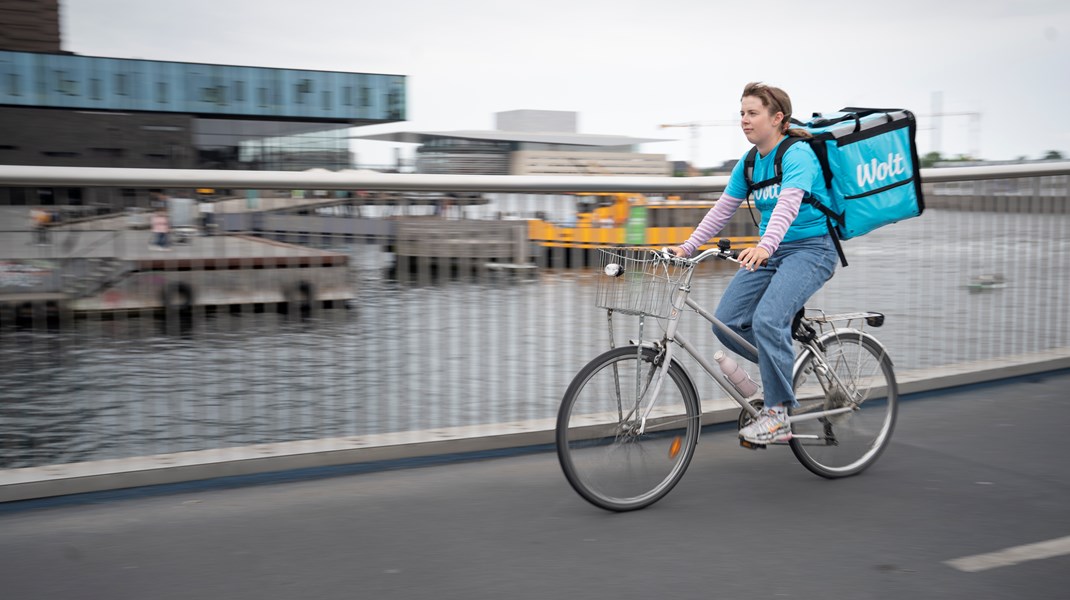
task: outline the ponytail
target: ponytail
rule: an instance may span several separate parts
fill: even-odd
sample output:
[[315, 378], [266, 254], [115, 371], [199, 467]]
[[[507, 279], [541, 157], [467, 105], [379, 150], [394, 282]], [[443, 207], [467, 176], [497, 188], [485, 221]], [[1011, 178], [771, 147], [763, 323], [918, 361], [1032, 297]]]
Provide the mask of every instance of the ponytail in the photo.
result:
[[789, 128], [784, 131], [784, 134], [790, 137], [793, 137], [805, 139], [809, 139], [813, 137], [811, 133], [805, 130], [796, 128]]

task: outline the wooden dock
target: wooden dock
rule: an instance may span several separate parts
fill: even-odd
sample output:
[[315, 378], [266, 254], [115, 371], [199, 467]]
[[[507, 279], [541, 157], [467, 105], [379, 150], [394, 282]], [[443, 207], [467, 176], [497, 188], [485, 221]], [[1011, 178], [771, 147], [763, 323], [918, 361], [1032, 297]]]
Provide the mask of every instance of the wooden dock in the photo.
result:
[[354, 296], [348, 277], [348, 255], [240, 235], [189, 238], [187, 242], [173, 244], [167, 252], [150, 247], [151, 233], [141, 230], [52, 230], [49, 245], [37, 245], [31, 231], [7, 232], [0, 241], [0, 306], [17, 307], [43, 303], [47, 310], [63, 310], [77, 313], [152, 310], [189, 310], [196, 306], [217, 306], [284, 303], [307, 307], [320, 303], [344, 302]]

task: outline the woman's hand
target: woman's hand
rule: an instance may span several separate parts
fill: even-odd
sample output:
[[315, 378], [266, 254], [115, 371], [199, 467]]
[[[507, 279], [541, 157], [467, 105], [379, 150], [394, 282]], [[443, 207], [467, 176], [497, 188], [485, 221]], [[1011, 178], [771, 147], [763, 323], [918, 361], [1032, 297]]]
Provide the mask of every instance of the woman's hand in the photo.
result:
[[685, 257], [688, 255], [683, 248], [679, 246], [674, 247], [670, 247], [666, 249], [673, 254], [678, 257]]
[[740, 267], [752, 271], [761, 266], [768, 260], [769, 256], [768, 251], [760, 247], [747, 248], [741, 251], [738, 257]]

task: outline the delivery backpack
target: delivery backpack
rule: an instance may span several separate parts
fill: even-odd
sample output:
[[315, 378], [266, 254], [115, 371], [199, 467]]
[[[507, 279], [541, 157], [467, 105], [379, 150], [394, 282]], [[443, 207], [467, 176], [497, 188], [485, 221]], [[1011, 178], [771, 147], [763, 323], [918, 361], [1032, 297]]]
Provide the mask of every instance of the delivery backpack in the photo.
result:
[[807, 142], [815, 152], [821, 166], [830, 195], [831, 207], [807, 195], [803, 200], [824, 213], [843, 266], [847, 263], [840, 241], [857, 237], [885, 225], [921, 215], [924, 205], [915, 136], [917, 127], [913, 112], [901, 109], [855, 108], [848, 107], [835, 113], [817, 114], [805, 124], [792, 119], [794, 126], [810, 133], [812, 138], [787, 137], [779, 146], [774, 157], [774, 177], [758, 182], [751, 181], [758, 148], [752, 148], [745, 158], [744, 173], [749, 195], [751, 191], [780, 183], [782, 175], [781, 164], [783, 155], [794, 143]]

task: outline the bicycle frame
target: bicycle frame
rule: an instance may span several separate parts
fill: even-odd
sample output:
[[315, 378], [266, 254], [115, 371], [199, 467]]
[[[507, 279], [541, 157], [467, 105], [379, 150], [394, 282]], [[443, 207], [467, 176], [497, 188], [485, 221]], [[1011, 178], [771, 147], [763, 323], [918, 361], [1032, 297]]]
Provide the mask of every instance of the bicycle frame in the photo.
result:
[[[678, 332], [679, 318], [685, 306], [692, 309], [721, 332], [729, 336], [742, 347], [757, 355], [757, 349], [709, 312], [697, 302], [690, 298], [691, 283], [695, 268], [690, 268], [671, 298], [672, 306], [664, 337], [659, 341], [638, 340], [638, 345], [660, 348], [664, 353], [649, 400], [648, 406], [642, 412], [639, 430], [640, 435], [645, 432], [647, 420], [657, 403], [657, 399], [673, 358], [673, 345], [678, 345], [693, 358], [714, 381], [745, 411], [753, 418], [758, 416], [759, 411], [739, 393], [722, 372], [705, 358], [694, 345]], [[790, 416], [790, 422], [816, 419], [857, 410], [857, 405]], [[718, 250], [711, 249], [688, 261], [696, 265], [709, 256], [718, 256], [727, 260], [734, 260]], [[824, 354], [815, 342], [811, 341], [805, 345], [822, 366], [826, 365]], [[833, 378], [835, 385], [846, 388], [835, 372], [826, 368], [826, 372]], [[640, 382], [637, 381], [637, 399], [641, 402], [639, 391]], [[640, 339], [642, 335], [643, 317], [640, 317]]]

